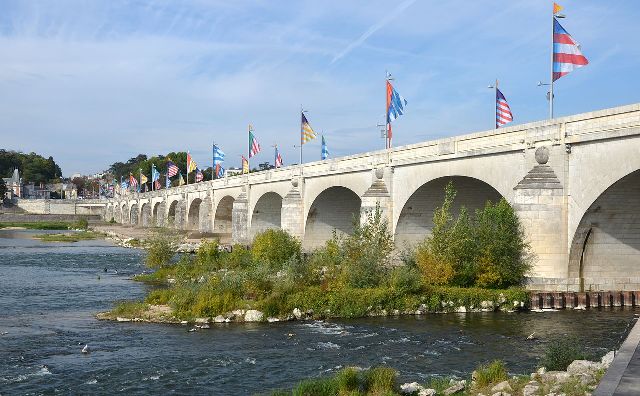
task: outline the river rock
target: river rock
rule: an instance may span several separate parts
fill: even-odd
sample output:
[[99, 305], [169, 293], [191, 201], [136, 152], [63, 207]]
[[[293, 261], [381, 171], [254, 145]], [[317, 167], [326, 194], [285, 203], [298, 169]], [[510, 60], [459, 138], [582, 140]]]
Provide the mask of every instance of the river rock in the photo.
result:
[[210, 322], [210, 318], [196, 318], [195, 321], [196, 324], [206, 324]]
[[585, 386], [595, 382], [595, 378], [593, 374], [589, 373], [583, 373], [575, 375], [572, 377], [579, 379], [580, 383]]
[[523, 389], [523, 396], [532, 396], [537, 395], [538, 391], [540, 387], [537, 383], [528, 383]]
[[600, 369], [601, 365], [597, 363], [586, 360], [574, 360], [567, 368], [567, 372], [572, 375], [585, 374], [589, 374], [594, 373]]
[[401, 392], [402, 393], [409, 393], [409, 394], [417, 392], [423, 388], [421, 385], [416, 382], [411, 382], [413, 383], [405, 383], [400, 386]]
[[235, 317], [244, 316], [245, 314], [245, 310], [239, 309], [237, 309], [232, 311], [232, 315], [237, 316]]
[[293, 316], [297, 319], [301, 319], [302, 315], [302, 313], [300, 309], [296, 307], [296, 308], [293, 309]]
[[457, 306], [456, 312], [462, 313], [466, 313], [467, 311], [466, 307], [464, 306], [459, 306], [458, 308]]
[[497, 392], [495, 393], [494, 393], [490, 396], [511, 396], [511, 394], [507, 392]]
[[464, 380], [459, 381], [451, 380], [450, 385], [451, 383], [451, 386], [443, 391], [443, 395], [447, 396], [450, 395], [463, 391], [467, 382]]
[[615, 356], [615, 351], [609, 351], [608, 353], [604, 355], [601, 359], [601, 364], [604, 369], [608, 368], [613, 361]]
[[555, 382], [558, 383], [563, 383], [567, 381], [571, 378], [571, 376], [568, 372], [562, 371], [550, 371], [545, 373], [541, 376], [544, 382], [547, 383]]
[[436, 391], [435, 389], [427, 388], [422, 388], [422, 389], [418, 391], [418, 396], [435, 396], [437, 392]]
[[279, 322], [280, 320], [279, 318], [275, 317], [268, 317], [267, 320], [268, 324], [269, 323]]
[[225, 317], [221, 315], [217, 315], [217, 316], [213, 318], [213, 322], [216, 323], [224, 323], [226, 318]]
[[492, 387], [491, 392], [511, 392], [513, 391], [508, 381], [503, 381], [499, 383]]
[[121, 317], [116, 317], [116, 320], [119, 322], [131, 322], [132, 320], [133, 319]]
[[259, 322], [263, 320], [264, 316], [264, 315], [261, 311], [255, 310], [247, 310], [244, 317], [244, 321], [247, 322]]

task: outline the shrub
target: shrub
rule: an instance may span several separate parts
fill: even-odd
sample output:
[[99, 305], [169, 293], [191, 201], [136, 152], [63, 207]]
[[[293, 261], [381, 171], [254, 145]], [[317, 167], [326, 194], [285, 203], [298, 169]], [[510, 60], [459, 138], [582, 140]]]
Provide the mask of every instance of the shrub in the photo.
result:
[[337, 387], [339, 394], [347, 394], [353, 392], [358, 391], [359, 387], [359, 370], [353, 367], [347, 367], [337, 373], [335, 379]]
[[576, 360], [580, 360], [589, 359], [589, 357], [579, 342], [577, 338], [573, 337], [557, 339], [549, 344], [541, 361], [541, 364], [549, 370], [566, 370], [569, 364]]
[[110, 224], [115, 224], [116, 222], [114, 217], [110, 217], [112, 218], [107, 222]]
[[488, 364], [484, 364], [479, 366], [476, 370], [476, 385], [480, 387], [484, 387], [489, 385], [498, 383], [504, 381], [508, 379], [508, 375], [507, 370], [503, 362], [499, 360], [496, 360]]
[[251, 251], [242, 245], [237, 244], [233, 245], [231, 253], [224, 255], [221, 265], [222, 268], [230, 269], [239, 268], [247, 268], [252, 265], [252, 256]]
[[418, 248], [416, 252], [416, 262], [428, 284], [441, 285], [452, 285], [464, 287], [477, 286], [492, 288], [503, 288], [521, 284], [530, 268], [530, 246], [525, 241], [524, 231], [512, 207], [502, 198], [496, 205], [488, 201], [484, 208], [475, 212], [473, 219], [463, 206], [456, 219], [450, 212], [456, 196], [456, 192], [451, 182], [445, 187], [445, 197], [442, 206], [435, 210], [433, 219], [434, 225], [432, 232]]
[[251, 250], [252, 260], [256, 263], [265, 264], [272, 268], [281, 268], [282, 265], [291, 258], [299, 259], [301, 252], [301, 245], [298, 240], [283, 230], [269, 229], [260, 233], [255, 236]]
[[175, 247], [172, 241], [165, 235], [158, 234], [150, 240], [148, 245], [146, 258], [145, 259], [145, 264], [151, 268], [161, 268], [169, 264], [175, 253]]
[[388, 286], [402, 294], [409, 294], [421, 292], [423, 286], [420, 272], [416, 269], [404, 265], [396, 267], [389, 271], [388, 280]]
[[396, 384], [397, 371], [388, 367], [376, 367], [364, 372], [364, 379], [366, 386], [368, 393], [381, 394], [384, 392], [392, 392], [395, 390]]
[[310, 379], [301, 381], [293, 390], [293, 396], [333, 396], [337, 395], [337, 388], [335, 380], [331, 378], [326, 378], [324, 379]]
[[73, 223], [72, 228], [75, 229], [86, 230], [88, 227], [88, 221], [86, 218], [82, 217], [83, 218], [79, 218], [76, 222]]
[[203, 240], [202, 241], [196, 253], [196, 259], [199, 264], [203, 265], [203, 264], [212, 266], [217, 267], [219, 258], [220, 258], [221, 254], [219, 250], [219, 244], [218, 240], [207, 241]]

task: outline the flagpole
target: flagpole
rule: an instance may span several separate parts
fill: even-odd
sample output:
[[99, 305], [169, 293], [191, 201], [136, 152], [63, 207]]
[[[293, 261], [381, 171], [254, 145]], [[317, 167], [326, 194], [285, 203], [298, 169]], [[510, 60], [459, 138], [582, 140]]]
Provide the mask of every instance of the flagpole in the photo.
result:
[[251, 143], [252, 143], [250, 138], [251, 128], [251, 124], [248, 125], [248, 129], [247, 142], [248, 142], [247, 149], [247, 157], [246, 159], [248, 167], [248, 175], [250, 172], [250, 157]]
[[497, 115], [498, 111], [498, 80], [496, 77], [495, 86], [495, 108], [494, 121], [494, 125], [495, 129], [498, 129]]
[[190, 160], [189, 162], [190, 157], [190, 153], [191, 152], [187, 151], [187, 159], [186, 176], [186, 185], [190, 184], [189, 183], [189, 174]]
[[301, 124], [300, 135], [300, 145], [299, 160], [299, 164], [302, 169], [303, 152], [302, 154], [303, 144], [303, 133], [302, 116], [304, 112], [304, 110], [302, 104], [300, 106], [300, 120]]
[[214, 176], [215, 172], [215, 142], [213, 139], [212, 144], [212, 181], [216, 178]]
[[549, 118], [553, 120], [554, 114], [554, 71], [553, 67], [554, 63], [554, 41], [555, 19], [555, 3], [552, 2], [552, 18], [551, 41], [551, 52], [550, 61], [551, 65], [550, 68], [550, 80], [549, 103]]
[[139, 191], [142, 191], [141, 185], [142, 177], [142, 170], [140, 167], [139, 170], [140, 176]]

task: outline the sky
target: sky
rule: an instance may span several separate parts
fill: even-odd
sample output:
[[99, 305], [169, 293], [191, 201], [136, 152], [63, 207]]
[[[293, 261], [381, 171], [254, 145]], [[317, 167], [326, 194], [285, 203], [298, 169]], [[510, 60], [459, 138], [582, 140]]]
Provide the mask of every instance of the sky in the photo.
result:
[[[0, 148], [53, 156], [66, 176], [76, 173], [91, 174], [142, 153], [149, 155], [188, 150], [203, 168], [211, 163], [211, 145], [214, 140], [226, 152], [227, 166], [240, 166], [240, 155], [247, 151], [247, 125], [252, 124], [263, 150], [251, 162], [273, 161], [273, 145], [277, 144], [286, 164], [297, 163], [301, 105], [315, 131], [325, 136], [332, 158], [384, 148], [378, 125], [384, 120], [386, 70], [392, 73], [396, 90], [408, 101], [405, 114], [394, 122], [394, 146], [493, 129], [495, 116], [495, 93], [487, 88], [497, 77], [513, 112], [515, 124], [548, 118], [547, 90], [536, 83], [550, 81], [551, 0], [446, 0], [363, 1], [123, 0], [0, 0]], [[560, 22], [580, 45], [590, 64], [558, 80], [555, 86], [557, 117], [640, 102], [640, 5], [637, 0], [561, 0], [567, 18]], [[304, 162], [320, 160], [320, 139], [304, 145]]]

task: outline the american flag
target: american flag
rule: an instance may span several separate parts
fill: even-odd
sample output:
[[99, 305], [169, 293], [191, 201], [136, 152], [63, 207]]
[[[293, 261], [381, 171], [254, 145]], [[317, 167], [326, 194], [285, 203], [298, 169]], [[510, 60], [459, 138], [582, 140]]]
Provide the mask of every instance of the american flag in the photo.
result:
[[250, 158], [256, 155], [260, 152], [261, 148], [257, 140], [253, 134], [252, 129], [250, 126], [249, 135], [249, 158]]
[[177, 166], [173, 162], [169, 160], [167, 163], [167, 175], [168, 177], [172, 177], [178, 174], [179, 170]]
[[199, 168], [196, 168], [196, 172], [195, 179], [196, 182], [200, 182], [203, 181], [204, 176], [202, 172]]
[[513, 116], [510, 109], [505, 97], [500, 90], [496, 88], [496, 129], [508, 123], [513, 121]]
[[132, 187], [136, 187], [138, 186], [138, 182], [136, 178], [131, 174], [130, 175], [130, 184]]
[[275, 167], [278, 168], [282, 166], [283, 166], [283, 160], [281, 155], [278, 150], [277, 145], [275, 148]]

